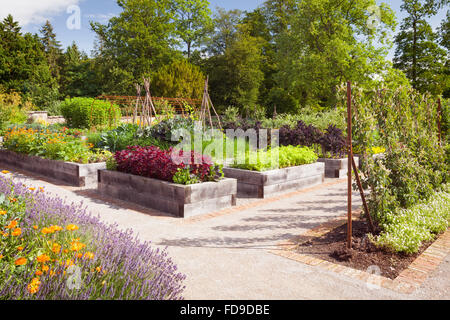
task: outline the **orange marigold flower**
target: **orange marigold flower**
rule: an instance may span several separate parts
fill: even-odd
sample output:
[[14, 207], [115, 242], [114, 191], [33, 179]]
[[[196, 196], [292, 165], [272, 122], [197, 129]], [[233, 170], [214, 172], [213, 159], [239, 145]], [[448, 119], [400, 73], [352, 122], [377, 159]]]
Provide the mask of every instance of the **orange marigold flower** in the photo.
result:
[[29, 190], [31, 191], [35, 191], [37, 189], [33, 187], [30, 187]]
[[18, 223], [16, 220], [13, 220], [13, 222], [12, 220], [6, 228], [8, 229], [12, 229], [16, 228], [16, 227]]
[[38, 226], [36, 225], [32, 227], [34, 228], [32, 229], [37, 230], [38, 228]]
[[27, 263], [27, 259], [25, 258], [20, 258], [15, 261], [15, 265], [19, 266], [24, 265]]
[[43, 263], [50, 261], [50, 257], [48, 255], [44, 254], [39, 256], [38, 255], [37, 260], [38, 262]]
[[10, 172], [6, 170], [3, 170], [2, 173], [5, 174], [9, 174]]
[[37, 270], [35, 274], [36, 276], [40, 276], [44, 273], [40, 270]]
[[44, 228], [40, 231], [44, 234], [49, 234], [53, 233], [52, 229], [48, 228]]
[[43, 272], [48, 272], [49, 270], [49, 266], [45, 265], [43, 265], [41, 269], [42, 269]]
[[49, 228], [52, 232], [52, 233], [63, 230], [63, 228], [59, 226], [55, 225], [54, 225]]
[[1, 253], [0, 255], [0, 259], [2, 259], [4, 257]]
[[23, 251], [25, 249], [21, 246], [20, 246], [16, 249], [19, 251]]
[[44, 188], [42, 187], [39, 188], [40, 192], [44, 193], [42, 192], [44, 192]]
[[8, 197], [9, 201], [14, 203], [18, 201], [16, 200], [18, 199], [14, 198], [9, 197], [9, 199]]
[[21, 229], [22, 228], [17, 228], [12, 232], [12, 236], [20, 236], [22, 232]]
[[85, 248], [86, 246], [85, 244], [78, 242], [72, 242], [71, 245], [71, 250], [74, 251], [79, 251]]
[[102, 269], [101, 267], [96, 267], [96, 271], [100, 273]]
[[70, 231], [74, 231], [79, 229], [79, 227], [73, 224], [71, 224], [67, 226], [66, 229]]
[[7, 213], [7, 211], [1, 210], [0, 213], [0, 215], [6, 215]]
[[61, 249], [61, 245], [57, 244], [59, 243], [54, 243], [52, 247], [52, 252], [57, 253], [59, 253]]
[[32, 294], [34, 294], [39, 291], [39, 287], [41, 283], [39, 279], [40, 278], [34, 278], [29, 285], [28, 283], [27, 290]]

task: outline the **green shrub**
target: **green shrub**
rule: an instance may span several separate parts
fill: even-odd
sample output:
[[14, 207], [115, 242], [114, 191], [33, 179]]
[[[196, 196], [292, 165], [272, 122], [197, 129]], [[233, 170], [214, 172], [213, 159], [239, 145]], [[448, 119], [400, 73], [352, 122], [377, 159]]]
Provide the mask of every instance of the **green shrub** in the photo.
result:
[[106, 101], [97, 100], [92, 98], [74, 98], [70, 99], [66, 99], [61, 106], [61, 112], [65, 119], [68, 126], [72, 128], [91, 128], [99, 126], [104, 126], [111, 125], [118, 122], [121, 118], [121, 114], [119, 106]]
[[22, 100], [19, 94], [15, 92], [9, 93], [0, 93], [0, 133], [3, 134], [7, 127], [12, 124], [21, 124], [25, 123], [27, 119], [27, 115], [25, 109], [21, 106]]
[[422, 245], [424, 241], [430, 241], [435, 239], [437, 234], [444, 232], [448, 228], [450, 220], [450, 196], [447, 184], [446, 191], [436, 193], [427, 201], [423, 201], [416, 205], [408, 209], [400, 209], [387, 213], [382, 224], [383, 231], [378, 237], [372, 238], [378, 246], [397, 252], [403, 252], [409, 254], [417, 253]]
[[[246, 152], [244, 160], [242, 155], [237, 157], [232, 167], [246, 170], [257, 171], [266, 171], [279, 168], [283, 168], [297, 166], [314, 163], [317, 161], [318, 157], [314, 151], [307, 147], [285, 146], [266, 151], [262, 150]], [[277, 156], [277, 151], [278, 153], [278, 159]]]

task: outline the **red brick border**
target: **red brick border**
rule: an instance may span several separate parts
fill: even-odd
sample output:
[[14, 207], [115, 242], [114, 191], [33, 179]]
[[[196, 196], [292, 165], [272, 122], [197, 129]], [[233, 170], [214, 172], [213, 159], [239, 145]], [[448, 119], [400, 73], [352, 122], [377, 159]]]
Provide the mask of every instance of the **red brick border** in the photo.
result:
[[[441, 263], [450, 252], [450, 229], [438, 237], [436, 241], [417, 258], [412, 262], [408, 268], [401, 272], [399, 276], [393, 280], [388, 278], [327, 261], [293, 251], [298, 243], [298, 236], [287, 241], [280, 242], [275, 250], [269, 250], [270, 253], [312, 266], [316, 266], [336, 273], [367, 282], [367, 283], [389, 289], [400, 293], [409, 294], [413, 293], [431, 274]], [[324, 224], [308, 231], [299, 237], [319, 237], [329, 232], [337, 227], [344, 225], [347, 221], [347, 217], [345, 216]], [[361, 211], [354, 212], [356, 218], [360, 216]]]

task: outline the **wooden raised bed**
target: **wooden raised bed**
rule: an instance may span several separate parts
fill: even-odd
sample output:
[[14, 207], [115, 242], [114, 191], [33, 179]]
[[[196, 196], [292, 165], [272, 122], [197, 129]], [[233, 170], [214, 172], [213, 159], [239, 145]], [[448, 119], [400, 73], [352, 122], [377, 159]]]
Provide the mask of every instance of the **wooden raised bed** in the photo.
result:
[[100, 193], [109, 196], [174, 215], [178, 217], [183, 218], [212, 212], [236, 205], [237, 183], [235, 179], [224, 179], [218, 182], [207, 182], [198, 184], [188, 185], [187, 186], [116, 171], [100, 170], [98, 173], [98, 189]]
[[302, 189], [323, 183], [324, 182], [325, 166], [323, 163], [315, 163], [313, 164], [305, 165], [274, 170], [262, 172], [252, 171], [233, 168], [224, 168], [223, 170], [226, 177], [237, 179], [238, 183], [237, 188], [238, 196], [245, 197], [265, 198], [278, 193]]
[[[325, 177], [330, 178], [343, 178], [347, 177], [348, 169], [348, 158], [336, 159], [321, 158], [317, 160], [325, 164]], [[355, 161], [357, 166], [359, 166], [359, 158], [355, 156]]]
[[45, 159], [40, 157], [21, 154], [5, 149], [0, 149], [0, 164], [5, 164], [11, 167], [17, 168], [61, 181], [73, 186], [80, 187], [85, 187], [95, 183], [97, 178], [97, 170], [106, 168], [106, 163], [82, 164], [67, 162]]

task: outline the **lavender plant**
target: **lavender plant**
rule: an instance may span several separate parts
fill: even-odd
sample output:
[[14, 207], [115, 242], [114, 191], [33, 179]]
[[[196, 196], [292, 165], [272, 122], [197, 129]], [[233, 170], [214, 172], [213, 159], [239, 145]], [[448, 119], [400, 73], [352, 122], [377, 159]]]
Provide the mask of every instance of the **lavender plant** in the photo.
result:
[[[160, 300], [178, 300], [182, 298], [184, 275], [178, 272], [177, 267], [168, 256], [166, 250], [152, 248], [148, 242], [142, 243], [133, 234], [131, 230], [120, 231], [117, 225], [108, 225], [86, 211], [82, 205], [68, 204], [58, 198], [52, 198], [42, 192], [0, 177], [0, 226], [4, 235], [0, 239], [0, 299], [71, 300], [135, 300], [139, 299]], [[68, 257], [72, 258], [58, 260], [60, 256]], [[85, 246], [90, 251], [83, 251]]]

